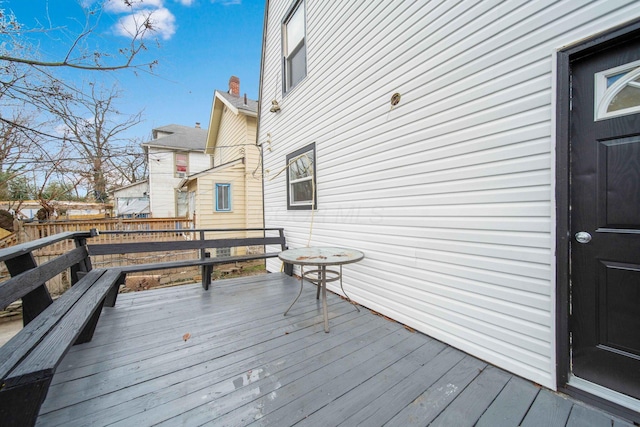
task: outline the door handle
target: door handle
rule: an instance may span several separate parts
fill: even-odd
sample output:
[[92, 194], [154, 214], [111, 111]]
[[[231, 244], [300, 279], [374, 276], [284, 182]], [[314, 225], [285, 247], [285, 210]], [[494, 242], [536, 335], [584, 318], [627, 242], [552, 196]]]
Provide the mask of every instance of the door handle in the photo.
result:
[[577, 242], [584, 244], [588, 243], [591, 241], [592, 237], [588, 232], [584, 231], [580, 231], [575, 234], [575, 238]]

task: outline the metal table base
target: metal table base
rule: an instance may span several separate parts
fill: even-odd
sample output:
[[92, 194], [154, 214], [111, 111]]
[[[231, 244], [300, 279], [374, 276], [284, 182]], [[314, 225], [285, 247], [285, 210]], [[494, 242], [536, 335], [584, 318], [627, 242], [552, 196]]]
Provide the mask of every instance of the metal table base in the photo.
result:
[[[340, 265], [340, 270], [338, 271], [327, 269], [327, 266], [320, 266], [316, 269], [310, 270], [306, 272], [304, 270], [304, 266], [301, 266], [300, 287], [299, 293], [284, 314], [285, 317], [289, 311], [298, 300], [303, 290], [303, 283], [305, 279], [316, 285], [317, 288], [316, 299], [319, 299], [322, 290], [323, 315], [324, 319], [324, 328], [325, 332], [329, 333], [328, 310], [326, 295], [326, 283], [339, 280], [341, 289], [349, 303], [353, 305], [358, 312], [360, 311], [356, 304], [352, 301], [344, 289], [342, 281], [342, 265]], [[328, 275], [333, 275], [333, 277], [328, 277]], [[310, 276], [314, 274], [317, 276]]]

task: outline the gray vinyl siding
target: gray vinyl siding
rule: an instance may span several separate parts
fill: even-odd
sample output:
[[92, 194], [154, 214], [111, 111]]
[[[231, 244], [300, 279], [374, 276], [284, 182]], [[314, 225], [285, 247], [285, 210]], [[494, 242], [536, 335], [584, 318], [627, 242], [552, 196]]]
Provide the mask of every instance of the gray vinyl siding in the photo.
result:
[[[560, 48], [640, 16], [638, 1], [442, 1], [420, 2], [397, 1], [351, 2], [306, 0], [307, 77], [283, 98], [281, 87], [281, 21], [292, 0], [268, 1], [268, 17], [263, 66], [259, 143], [272, 149], [264, 149], [266, 227], [285, 227], [289, 247], [312, 245], [350, 246], [364, 251], [365, 261], [344, 267], [344, 286], [352, 300], [505, 369], [555, 389], [555, 203], [554, 198], [555, 54]], [[318, 211], [287, 211], [285, 173], [277, 174], [284, 168], [286, 155], [312, 142], [316, 142]], [[389, 100], [396, 91], [402, 95], [400, 104], [392, 108]], [[269, 112], [272, 99], [277, 99], [282, 110], [276, 114]], [[269, 261], [269, 270], [279, 271], [279, 262]]]

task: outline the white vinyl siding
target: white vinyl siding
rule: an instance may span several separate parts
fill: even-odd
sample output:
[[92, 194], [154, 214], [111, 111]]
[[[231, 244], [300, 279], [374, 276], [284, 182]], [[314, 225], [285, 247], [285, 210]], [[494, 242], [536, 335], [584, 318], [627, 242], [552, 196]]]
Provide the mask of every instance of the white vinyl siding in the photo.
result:
[[[637, 1], [558, 2], [554, 1], [374, 2], [306, 1], [307, 76], [304, 85], [278, 101], [282, 110], [275, 115], [268, 110], [281, 78], [281, 23], [291, 0], [270, 0], [263, 68], [259, 143], [271, 142], [271, 150], [264, 149], [264, 170], [279, 172], [288, 153], [300, 147], [300, 141], [316, 141], [318, 194], [321, 204], [316, 212], [287, 210], [286, 174], [265, 181], [265, 226], [285, 228], [289, 248], [305, 246], [311, 234], [311, 245], [351, 246], [366, 253], [365, 261], [344, 268], [344, 287], [353, 300], [494, 364], [551, 388], [555, 388], [555, 210], [554, 197], [555, 55], [558, 49], [639, 16]], [[395, 108], [389, 101], [396, 91], [403, 96]], [[275, 259], [268, 262], [270, 271], [279, 271], [281, 265]]]
[[[184, 178], [176, 177], [175, 160], [176, 150], [153, 147], [149, 147], [149, 188], [150, 208], [152, 216], [156, 218], [171, 217], [177, 216], [177, 205], [176, 190]], [[189, 175], [206, 169], [210, 168], [210, 156], [200, 152], [188, 152], [188, 161]]]

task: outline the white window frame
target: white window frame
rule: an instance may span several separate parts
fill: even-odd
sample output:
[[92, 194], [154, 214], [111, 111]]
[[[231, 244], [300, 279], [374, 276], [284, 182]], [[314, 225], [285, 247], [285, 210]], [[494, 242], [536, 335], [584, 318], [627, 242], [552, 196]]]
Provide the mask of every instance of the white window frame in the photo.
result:
[[[230, 183], [215, 183], [215, 212], [228, 212], [232, 211], [232, 188]], [[223, 188], [227, 189], [227, 206], [219, 206], [219, 191]]]
[[[287, 209], [292, 210], [306, 210], [317, 209], [317, 192], [316, 169], [317, 160], [315, 142], [291, 153], [286, 157], [287, 171]], [[291, 179], [291, 171], [290, 166], [292, 162], [307, 155], [312, 161], [311, 169], [312, 173], [309, 175], [302, 178], [295, 179]], [[311, 181], [312, 187], [312, 199], [310, 200], [300, 201], [294, 202], [294, 192], [293, 185], [301, 182]]]
[[[640, 61], [635, 61], [630, 63], [609, 69], [595, 74], [595, 84], [594, 117], [595, 121], [603, 120], [611, 118], [640, 112], [640, 106], [632, 107], [610, 112], [607, 111], [609, 105], [620, 91], [631, 81], [637, 79], [640, 75]], [[614, 76], [627, 71], [629, 73], [616, 81], [607, 88], [607, 81], [609, 77]]]
[[[305, 79], [307, 72], [307, 46], [306, 23], [306, 9], [305, 0], [295, 0], [287, 12], [282, 22], [282, 53], [283, 61], [282, 66], [283, 74], [283, 96], [289, 92]], [[290, 60], [294, 55], [302, 50], [304, 48], [304, 69], [303, 76], [297, 81], [293, 82], [291, 69]], [[302, 38], [293, 42], [293, 46], [290, 46], [288, 27], [294, 17], [302, 20]], [[301, 13], [301, 16], [296, 16], [297, 12]]]
[[188, 218], [189, 214], [188, 197], [188, 193], [179, 189], [175, 189], [175, 200], [176, 204], [175, 216], [180, 217]]
[[[174, 176], [178, 178], [185, 178], [188, 176], [189, 166], [189, 156], [188, 152], [175, 152], [174, 155]], [[179, 170], [178, 160], [179, 156], [184, 156], [185, 160], [184, 171], [179, 171], [178, 168]]]

